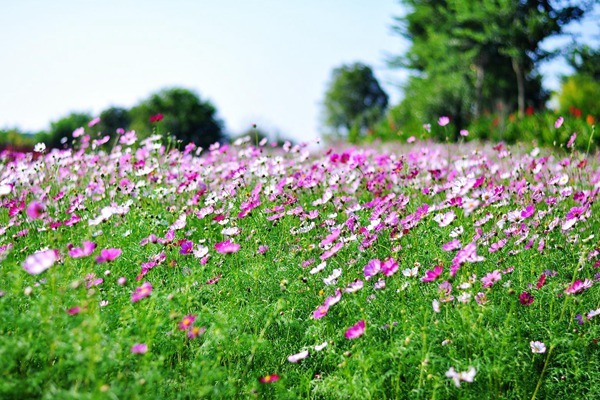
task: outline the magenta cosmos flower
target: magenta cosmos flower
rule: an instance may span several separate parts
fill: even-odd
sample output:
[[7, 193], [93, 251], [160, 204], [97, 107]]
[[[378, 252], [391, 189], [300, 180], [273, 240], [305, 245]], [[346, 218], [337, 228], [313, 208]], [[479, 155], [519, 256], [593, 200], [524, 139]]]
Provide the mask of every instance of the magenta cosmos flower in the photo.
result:
[[91, 255], [94, 250], [96, 246], [96, 244], [92, 242], [85, 241], [82, 243], [83, 247], [81, 248], [75, 248], [71, 249], [68, 253], [69, 256], [73, 258], [79, 258]]
[[36, 219], [41, 218], [45, 210], [43, 205], [37, 201], [33, 201], [28, 204], [26, 211], [28, 217], [32, 219]]
[[148, 351], [148, 347], [147, 344], [143, 343], [135, 343], [131, 348], [131, 353], [136, 354], [144, 354]]
[[191, 314], [186, 316], [185, 316], [179, 324], [179, 329], [182, 330], [188, 330], [192, 325], [195, 320], [196, 316]]
[[435, 266], [433, 270], [427, 270], [426, 273], [425, 277], [421, 278], [422, 283], [423, 282], [430, 282], [436, 279], [442, 273], [443, 269], [444, 268], [441, 265]]
[[217, 243], [214, 247], [217, 252], [223, 254], [234, 253], [240, 250], [240, 245], [236, 243], [232, 243], [229, 239], [225, 241]]
[[519, 297], [519, 302], [524, 305], [529, 305], [533, 303], [534, 299], [533, 295], [525, 291], [521, 293]]
[[101, 263], [113, 261], [118, 257], [121, 255], [122, 251], [121, 249], [115, 248], [112, 248], [108, 249], [102, 249], [101, 252], [100, 256], [97, 257], [96, 260], [97, 263]]
[[280, 376], [276, 374], [271, 374], [259, 378], [259, 382], [264, 383], [270, 383], [278, 381], [280, 378]]
[[347, 329], [345, 333], [345, 337], [348, 339], [355, 339], [363, 335], [365, 330], [365, 321], [361, 319], [358, 323], [351, 327]]
[[440, 116], [438, 120], [438, 124], [443, 127], [444, 126], [448, 125], [450, 121], [450, 118], [447, 116]]
[[136, 288], [135, 293], [133, 293], [131, 298], [131, 302], [136, 302], [150, 295], [152, 291], [152, 285], [148, 282], [144, 282], [141, 286]]

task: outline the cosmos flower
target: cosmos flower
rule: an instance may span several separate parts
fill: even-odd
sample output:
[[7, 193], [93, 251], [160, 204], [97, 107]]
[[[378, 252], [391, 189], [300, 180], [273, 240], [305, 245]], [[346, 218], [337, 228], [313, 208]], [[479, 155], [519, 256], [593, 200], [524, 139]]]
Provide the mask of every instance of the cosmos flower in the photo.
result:
[[440, 116], [438, 120], [438, 124], [443, 127], [444, 126], [448, 125], [450, 121], [450, 118], [447, 116]]
[[148, 282], [144, 282], [141, 286], [136, 288], [134, 293], [133, 293], [131, 298], [131, 302], [136, 302], [144, 298], [149, 296], [152, 292], [152, 285]]
[[461, 386], [461, 381], [472, 383], [476, 374], [476, 371], [474, 367], [469, 367], [468, 371], [460, 372], [455, 371], [454, 367], [450, 367], [450, 368], [446, 373], [447, 378], [453, 379], [454, 383], [457, 388]]
[[57, 258], [57, 254], [56, 250], [45, 250], [33, 254], [27, 257], [23, 263], [23, 267], [28, 273], [32, 275], [36, 275], [40, 274], [48, 269], [53, 266]]
[[83, 247], [81, 248], [73, 248], [69, 250], [68, 255], [73, 258], [79, 258], [88, 256], [92, 254], [96, 246], [96, 244], [92, 242], [86, 241], [82, 242]]
[[564, 121], [564, 118], [561, 116], [559, 116], [557, 120], [556, 120], [554, 125], [556, 129], [560, 128], [562, 125]]
[[102, 249], [99, 256], [95, 259], [97, 263], [101, 263], [113, 261], [121, 255], [122, 251], [121, 249], [115, 248], [111, 248], [109, 249]]
[[533, 295], [525, 291], [521, 293], [519, 297], [519, 302], [524, 305], [529, 305], [533, 303], [534, 299]]
[[137, 343], [132, 346], [130, 351], [134, 354], [144, 354], [148, 351], [148, 347], [147, 344], [143, 343]]
[[227, 241], [217, 243], [214, 247], [217, 252], [221, 254], [224, 254], [235, 253], [240, 250], [240, 245], [236, 243], [232, 243], [230, 239], [226, 240]]
[[348, 339], [355, 339], [363, 335], [365, 330], [365, 320], [361, 320], [356, 324], [347, 329], [345, 333], [345, 337]]
[[298, 363], [299, 361], [304, 359], [308, 357], [309, 356], [309, 352], [310, 351], [306, 350], [299, 353], [292, 355], [288, 356], [288, 358], [287, 358], [290, 363]]
[[155, 123], [161, 121], [163, 118], [164, 117], [163, 114], [159, 113], [159, 114], [152, 115], [149, 119], [149, 120], [151, 123]]
[[530, 344], [531, 349], [532, 353], [539, 353], [539, 354], [547, 352], [546, 351], [546, 347], [544, 343], [540, 341], [531, 341]]
[[436, 265], [433, 270], [427, 270], [426, 273], [425, 277], [421, 278], [422, 283], [423, 282], [430, 282], [434, 280], [439, 276], [440, 276], [443, 271], [443, 266], [439, 265]]
[[270, 383], [278, 381], [280, 378], [280, 376], [276, 374], [271, 374], [259, 378], [259, 382], [264, 383]]

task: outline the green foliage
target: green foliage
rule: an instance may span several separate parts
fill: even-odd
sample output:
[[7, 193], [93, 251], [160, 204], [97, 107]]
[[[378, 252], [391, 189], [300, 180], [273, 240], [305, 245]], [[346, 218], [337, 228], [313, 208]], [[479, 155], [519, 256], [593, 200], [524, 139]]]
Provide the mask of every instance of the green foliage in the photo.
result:
[[584, 74], [577, 74], [572, 76], [565, 78], [562, 83], [560, 91], [557, 97], [559, 102], [561, 112], [565, 114], [576, 112], [584, 116], [590, 115], [597, 119], [600, 117], [600, 80], [596, 80], [592, 76]]
[[370, 67], [361, 63], [355, 63], [334, 69], [329, 87], [325, 95], [324, 105], [325, 121], [326, 126], [339, 133], [341, 131], [347, 135], [351, 142], [355, 142], [361, 137], [365, 135], [366, 131], [376, 123], [384, 113], [388, 103], [388, 97], [379, 84]]
[[128, 129], [131, 123], [131, 117], [128, 109], [121, 107], [116, 107], [112, 106], [100, 113], [100, 121], [97, 126], [98, 131], [105, 135], [115, 136], [117, 129], [129, 130]]
[[[184, 144], [192, 142], [201, 147], [208, 148], [211, 144], [224, 140], [223, 125], [221, 120], [217, 118], [217, 110], [210, 101], [202, 100], [195, 92], [182, 88], [171, 88], [161, 90], [131, 109], [130, 114], [132, 120], [130, 126], [140, 135], [147, 135], [156, 129], [160, 133], [173, 135]], [[165, 118], [158, 122], [151, 122], [150, 117], [161, 113]]]
[[575, 69], [575, 75], [583, 75], [588, 76], [599, 82], [600, 80], [600, 48], [594, 49], [587, 45], [582, 45], [574, 48], [567, 57], [567, 61], [571, 67]]
[[35, 136], [21, 131], [18, 129], [14, 128], [12, 129], [8, 129], [0, 130], [0, 150], [9, 148], [16, 150], [23, 150], [30, 151], [36, 143]]
[[73, 131], [81, 127], [86, 127], [92, 118], [91, 114], [83, 112], [73, 112], [68, 115], [50, 124], [50, 130], [45, 134], [41, 134], [39, 138], [45, 143], [48, 148], [64, 148], [68, 146], [72, 138]]
[[547, 94], [542, 90], [541, 79], [536, 70], [536, 65], [553, 54], [540, 48], [540, 43], [547, 38], [561, 33], [566, 25], [581, 18], [589, 7], [587, 3], [576, 6], [560, 1], [523, 2], [490, 0], [479, 2], [467, 2], [460, 0], [439, 0], [434, 1], [406, 0], [401, 2], [410, 9], [405, 16], [396, 19], [395, 31], [412, 42], [407, 54], [392, 60], [392, 65], [410, 69], [415, 72], [404, 86], [405, 96], [401, 106], [403, 119], [395, 122], [402, 127], [405, 122], [409, 128], [414, 122], [433, 119], [443, 115], [450, 115], [455, 121], [458, 129], [464, 128], [472, 118], [476, 118], [486, 112], [495, 112], [499, 108], [507, 114], [517, 109], [522, 116], [527, 105], [540, 108], [547, 99]]

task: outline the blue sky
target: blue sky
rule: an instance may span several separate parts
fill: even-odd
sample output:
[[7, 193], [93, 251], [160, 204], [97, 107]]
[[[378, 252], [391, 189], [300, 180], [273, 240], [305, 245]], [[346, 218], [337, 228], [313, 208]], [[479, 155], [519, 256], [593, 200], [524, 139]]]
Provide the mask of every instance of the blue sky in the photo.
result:
[[[130, 107], [151, 93], [166, 87], [179, 86], [191, 89], [215, 104], [228, 132], [234, 134], [245, 130], [254, 123], [269, 131], [279, 131], [283, 136], [301, 140], [313, 139], [319, 132], [322, 100], [333, 69], [345, 63], [360, 61], [370, 65], [395, 104], [401, 97], [398, 86], [406, 76], [405, 72], [388, 69], [385, 57], [406, 51], [408, 44], [391, 32], [392, 17], [404, 13], [396, 0], [304, 0], [300, 1], [254, 0], [141, 1], [31, 0], [11, 1], [1, 0], [0, 18], [0, 128], [13, 127], [34, 131], [47, 128], [50, 122], [73, 111], [87, 111], [95, 114], [112, 105]], [[555, 62], [543, 68], [549, 73], [548, 86], [556, 87], [558, 74], [568, 71], [562, 63]], [[598, 23], [589, 21], [581, 27], [574, 27], [588, 40], [599, 33]]]

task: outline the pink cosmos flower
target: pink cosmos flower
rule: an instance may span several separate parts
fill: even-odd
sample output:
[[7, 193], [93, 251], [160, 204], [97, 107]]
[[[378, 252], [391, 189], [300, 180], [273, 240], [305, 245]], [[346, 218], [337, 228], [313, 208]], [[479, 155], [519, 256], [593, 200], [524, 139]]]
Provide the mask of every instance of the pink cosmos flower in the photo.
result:
[[427, 270], [426, 273], [425, 277], [421, 278], [422, 283], [423, 282], [430, 282], [434, 280], [439, 276], [440, 276], [443, 271], [443, 266], [441, 265], [436, 265], [433, 270]]
[[57, 259], [57, 250], [47, 250], [35, 253], [27, 257], [23, 263], [23, 267], [29, 274], [33, 275], [37, 275], [52, 267]]
[[70, 315], [74, 315], [78, 314], [81, 310], [82, 309], [78, 306], [67, 309], [67, 313]]
[[313, 312], [313, 318], [315, 319], [319, 319], [323, 317], [327, 314], [329, 307], [327, 304], [319, 306], [317, 310]]
[[347, 329], [345, 333], [345, 337], [348, 339], [355, 339], [363, 335], [365, 330], [365, 321], [361, 319], [358, 323], [351, 327]]
[[368, 263], [364, 268], [364, 275], [367, 280], [369, 280], [374, 276], [380, 272], [381, 270], [382, 262], [378, 259], [373, 259], [368, 262]]
[[501, 275], [500, 271], [496, 270], [492, 272], [487, 274], [485, 277], [481, 278], [481, 282], [483, 283], [483, 288], [486, 288], [491, 286], [496, 282], [500, 280], [501, 280]]
[[568, 142], [566, 146], [567, 148], [571, 148], [576, 139], [577, 135], [576, 133], [573, 133]]
[[579, 279], [574, 282], [565, 289], [565, 293], [569, 295], [579, 293], [593, 286], [593, 281], [590, 280], [586, 278], [584, 281], [579, 280]]
[[564, 118], [561, 116], [559, 116], [554, 125], [556, 129], [560, 128], [562, 125], [564, 121]]
[[29, 218], [34, 219], [36, 219], [41, 218], [45, 210], [43, 205], [40, 203], [36, 201], [31, 201], [27, 207], [26, 212]]
[[201, 327], [193, 326], [188, 331], [188, 338], [192, 339], [202, 334], [206, 331], [206, 328], [205, 327]]
[[323, 253], [320, 257], [320, 258], [322, 261], [327, 259], [331, 257], [337, 253], [343, 246], [344, 245], [342, 242], [338, 242], [331, 248]]
[[332, 243], [336, 240], [337, 240], [340, 235], [341, 230], [340, 229], [336, 229], [334, 230], [333, 230], [331, 234], [329, 234], [324, 240], [323, 239], [319, 245], [322, 247], [326, 246]]
[[535, 210], [535, 206], [531, 205], [528, 206], [524, 209], [526, 210], [521, 211], [521, 217], [524, 218], [528, 218], [532, 216], [534, 214]]
[[335, 296], [330, 296], [326, 298], [324, 304], [329, 307], [330, 306], [337, 304], [341, 299], [341, 292], [338, 288], [335, 293]]
[[144, 354], [148, 351], [148, 347], [147, 344], [141, 343], [136, 343], [138, 344], [134, 344], [131, 348], [131, 353], [136, 354]]
[[217, 243], [214, 247], [217, 252], [223, 254], [234, 253], [240, 250], [240, 245], [236, 243], [232, 243], [229, 239], [225, 241]]
[[97, 124], [101, 121], [100, 117], [97, 117], [93, 119], [88, 123], [88, 127], [91, 127]]
[[438, 124], [443, 127], [444, 126], [448, 125], [450, 121], [450, 118], [447, 116], [440, 116], [438, 120]]
[[306, 350], [299, 353], [292, 355], [288, 356], [288, 358], [287, 358], [290, 363], [298, 363], [299, 361], [304, 359], [308, 357], [309, 356], [309, 352], [310, 351]]
[[115, 248], [111, 248], [109, 249], [102, 249], [100, 254], [101, 255], [96, 258], [96, 263], [101, 263], [113, 261], [121, 255], [122, 251], [121, 249]]
[[196, 316], [191, 314], [186, 316], [179, 322], [179, 326], [178, 329], [181, 330], [188, 330], [192, 325], [195, 320]]
[[133, 293], [131, 298], [131, 302], [136, 302], [150, 295], [152, 291], [152, 286], [149, 282], [145, 282], [141, 285], [143, 286], [138, 287], [135, 289], [135, 293]]
[[493, 244], [488, 248], [489, 253], [493, 253], [499, 250], [505, 246], [507, 242], [507, 239], [503, 239]]
[[459, 130], [461, 131], [459, 132], [461, 136], [465, 137], [469, 135], [469, 131], [464, 129], [463, 130]]
[[363, 287], [363, 281], [359, 279], [356, 279], [356, 280], [350, 283], [344, 290], [344, 292], [348, 293], [352, 293], [362, 289]]
[[395, 259], [390, 257], [390, 258], [385, 261], [381, 266], [382, 273], [386, 276], [390, 276], [397, 272], [399, 266]]
[[457, 239], [453, 239], [453, 240], [443, 245], [442, 248], [445, 251], [451, 251], [461, 247], [461, 242]]
[[218, 275], [210, 279], [206, 282], [207, 285], [211, 285], [214, 284], [221, 278], [222, 274], [220, 272]]
[[96, 246], [96, 244], [92, 242], [86, 241], [85, 241], [81, 244], [83, 244], [83, 248], [74, 248], [70, 250], [69, 249], [68, 255], [73, 258], [79, 258], [91, 255], [94, 250]]

